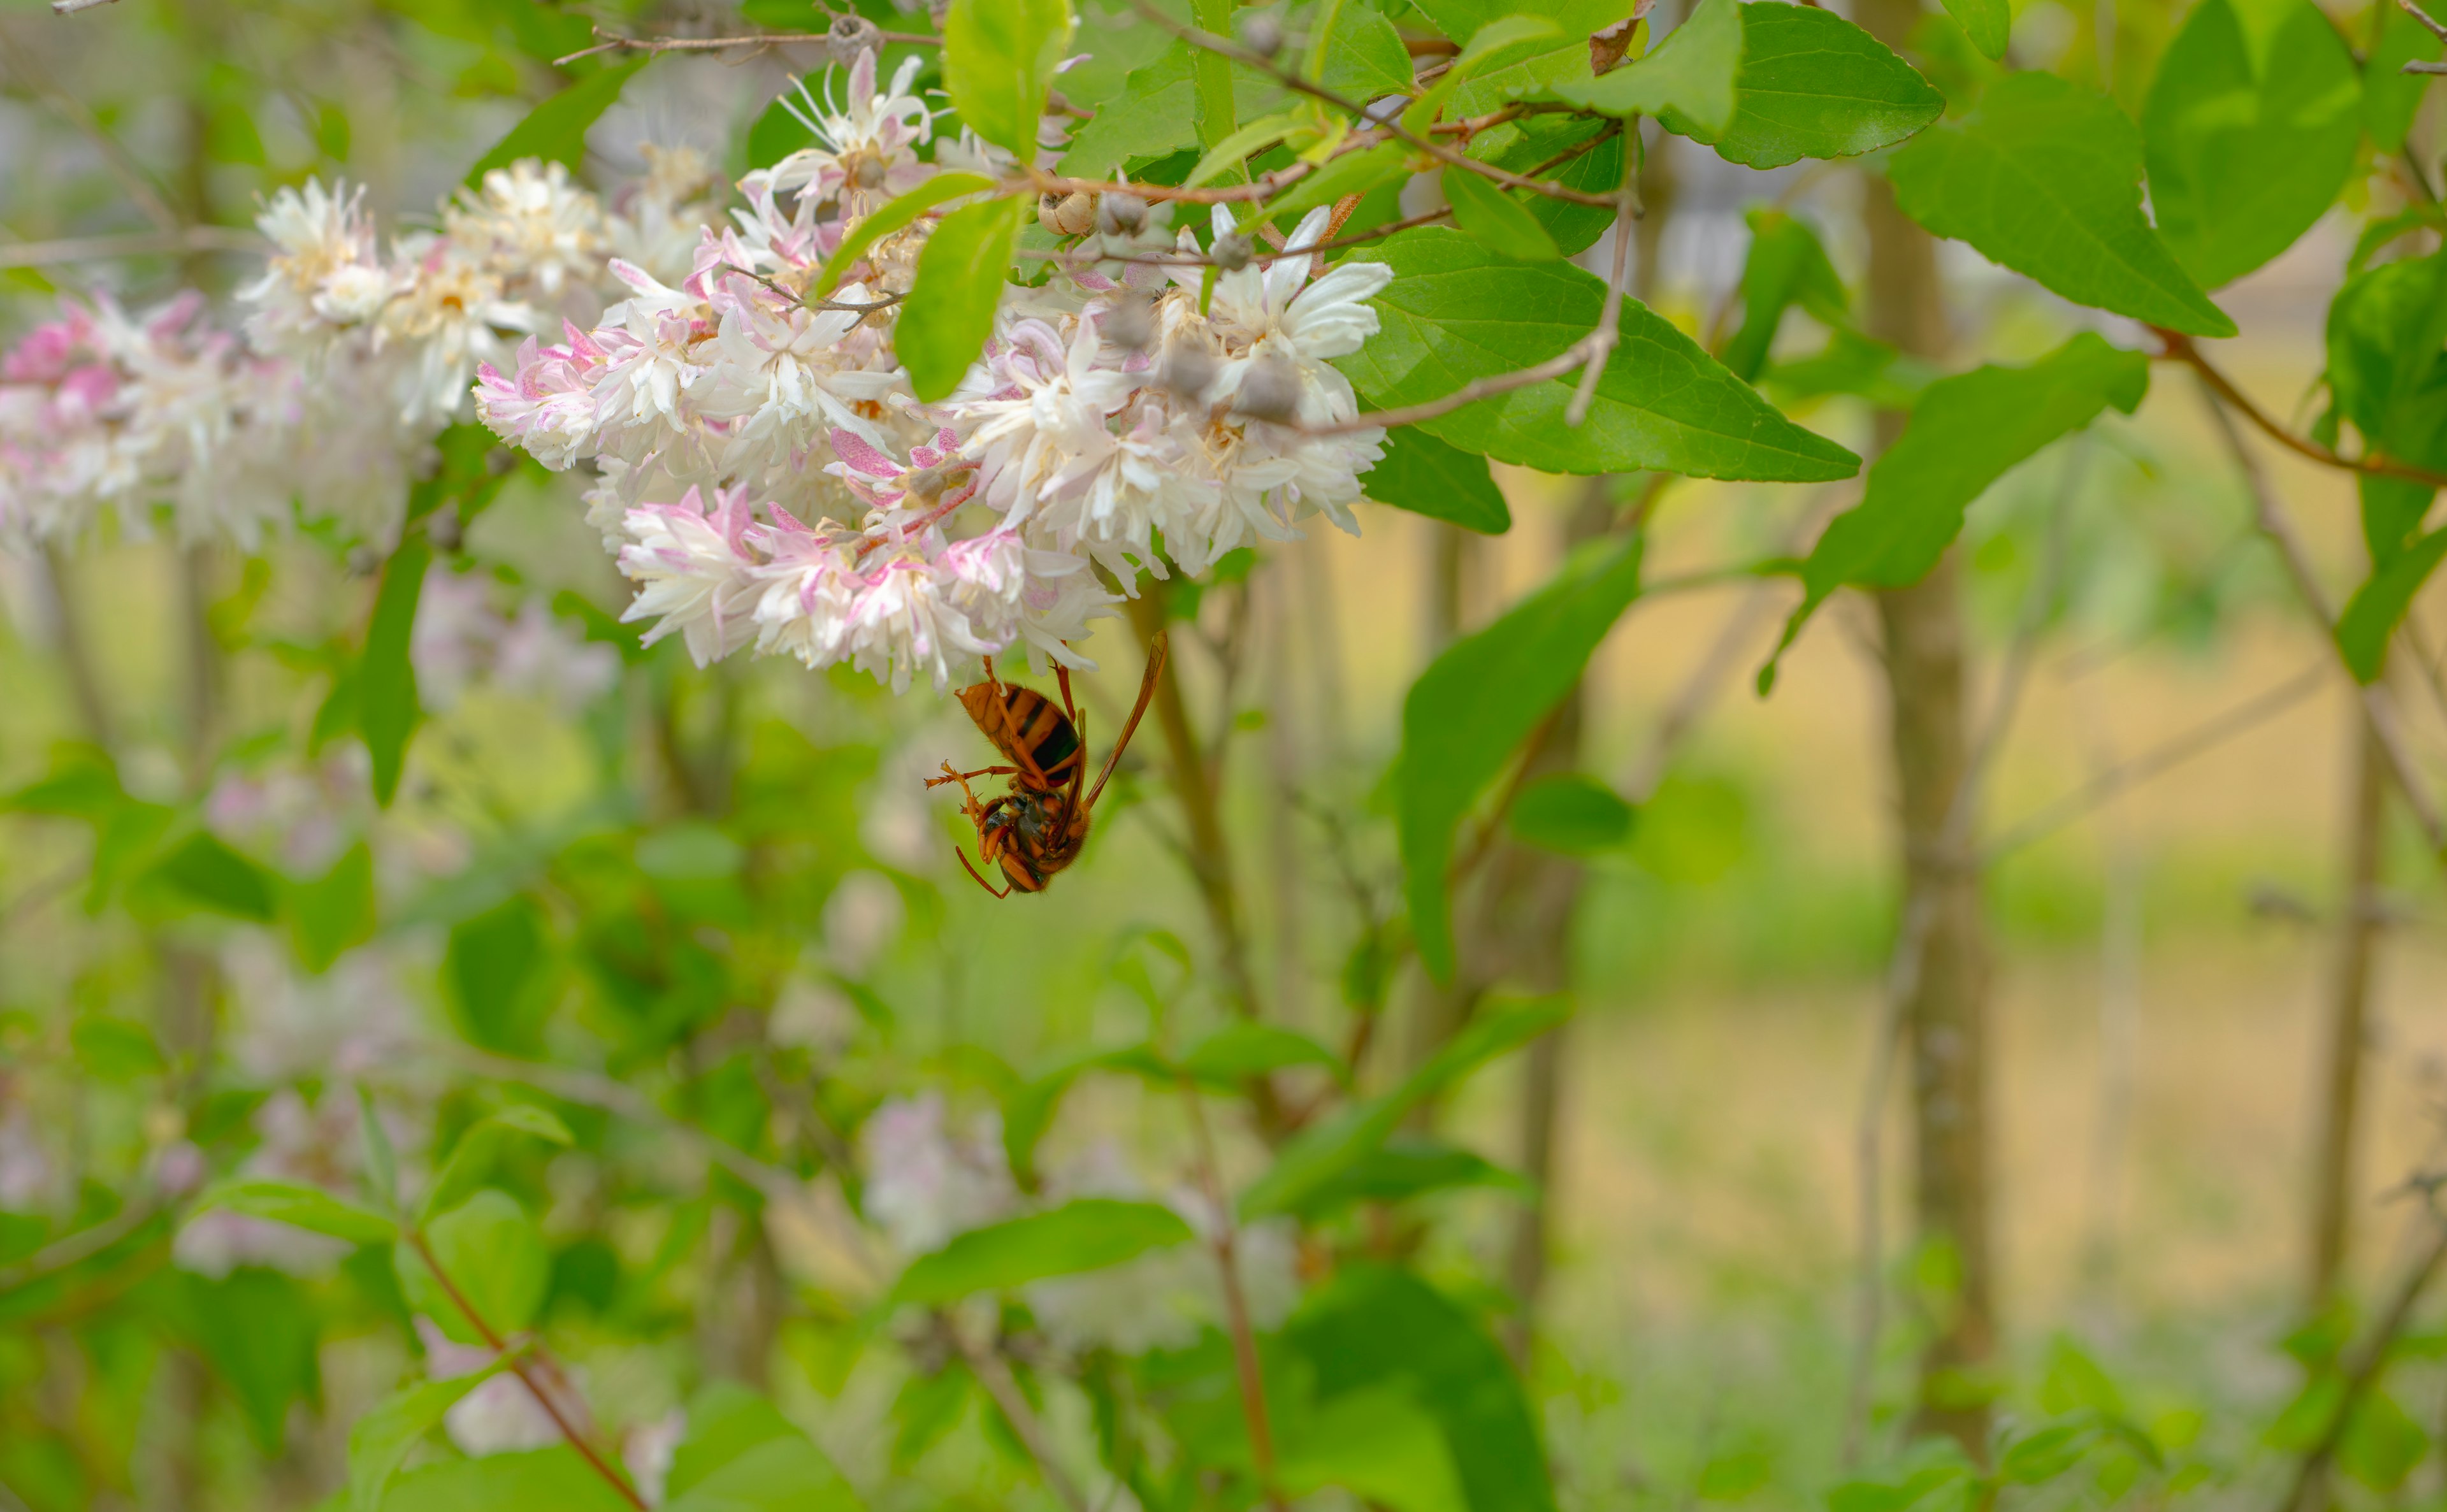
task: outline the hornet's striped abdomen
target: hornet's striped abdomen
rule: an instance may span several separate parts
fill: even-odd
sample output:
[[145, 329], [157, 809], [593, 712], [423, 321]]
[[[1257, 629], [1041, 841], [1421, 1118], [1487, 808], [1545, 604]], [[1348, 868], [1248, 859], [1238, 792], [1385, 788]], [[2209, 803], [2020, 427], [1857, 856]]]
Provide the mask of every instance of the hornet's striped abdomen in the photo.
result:
[[988, 681], [961, 690], [958, 697], [972, 719], [1007, 758], [1025, 768], [1032, 765], [1050, 782], [1059, 783], [1084, 759], [1075, 724], [1053, 702], [1032, 689]]

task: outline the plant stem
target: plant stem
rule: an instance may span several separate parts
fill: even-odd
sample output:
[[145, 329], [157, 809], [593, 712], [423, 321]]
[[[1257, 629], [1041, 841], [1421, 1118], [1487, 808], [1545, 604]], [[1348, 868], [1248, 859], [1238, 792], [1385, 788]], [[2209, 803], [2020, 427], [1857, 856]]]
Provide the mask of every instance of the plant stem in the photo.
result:
[[2343, 1390], [2319, 1440], [2300, 1460], [2295, 1477], [2277, 1507], [2277, 1512], [2310, 1512], [2324, 1501], [2326, 1473], [2360, 1403], [2383, 1371], [2392, 1348], [2409, 1321], [2412, 1313], [2447, 1258], [2447, 1220], [2436, 1212], [2433, 1193], [2433, 1232], [2426, 1245], [2400, 1280], [2397, 1290], [2369, 1335], [2357, 1347], [2343, 1371]]
[[948, 1318], [941, 1320], [944, 1331], [1030, 1454], [1059, 1500], [1073, 1512], [1091, 1512], [1091, 1505], [1083, 1491], [1053, 1456], [1049, 1437], [999, 1352], [992, 1347], [972, 1344]]
[[1274, 1444], [1261, 1362], [1240, 1274], [1236, 1220], [1229, 1192], [1224, 1187], [1214, 1141], [1200, 1094], [1193, 1084], [1184, 1078], [1182, 1087], [1196, 1142], [1199, 1177], [1218, 1226], [1211, 1244], [1218, 1262], [1243, 1415], [1250, 1442], [1253, 1468], [1273, 1512], [1286, 1512], [1287, 1503], [1277, 1484]]
[[2313, 1172], [2305, 1310], [2315, 1314], [2338, 1293], [2349, 1247], [2355, 1200], [2356, 1146], [2372, 977], [2383, 925], [2381, 890], [2389, 779], [2384, 749], [2368, 721], [2357, 715], [2353, 722], [2356, 755], [2345, 841], [2347, 882], [2337, 924], [2337, 955], [2326, 1033], [2326, 1069]]

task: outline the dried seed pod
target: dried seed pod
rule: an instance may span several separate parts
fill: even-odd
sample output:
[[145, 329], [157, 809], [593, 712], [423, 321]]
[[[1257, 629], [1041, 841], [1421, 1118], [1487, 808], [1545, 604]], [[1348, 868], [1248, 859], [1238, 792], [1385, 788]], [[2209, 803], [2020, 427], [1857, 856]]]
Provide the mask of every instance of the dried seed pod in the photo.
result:
[[1052, 235], [1066, 238], [1082, 236], [1093, 230], [1096, 220], [1095, 197], [1082, 191], [1060, 197], [1049, 194], [1041, 198], [1038, 215], [1040, 224]]
[[1254, 246], [1249, 237], [1237, 232], [1217, 236], [1210, 250], [1210, 255], [1218, 267], [1227, 272], [1236, 272], [1247, 267], [1254, 256]]
[[1256, 363], [1242, 379], [1234, 406], [1235, 411], [1250, 419], [1288, 424], [1297, 420], [1303, 385], [1299, 370], [1292, 363], [1279, 356], [1267, 356]]
[[1100, 198], [1097, 219], [1098, 229], [1108, 235], [1129, 236], [1138, 235], [1146, 227], [1148, 209], [1146, 201], [1138, 196], [1120, 193], [1110, 193]]
[[1159, 377], [1160, 386], [1186, 403], [1198, 404], [1212, 387], [1218, 375], [1218, 366], [1214, 357], [1199, 346], [1176, 342], [1167, 351]]
[[835, 17], [826, 33], [826, 47], [833, 60], [844, 67], [853, 66], [862, 50], [881, 52], [882, 46], [882, 31], [874, 22], [861, 15], [845, 12]]
[[1099, 329], [1105, 340], [1129, 351], [1143, 352], [1152, 345], [1155, 334], [1152, 306], [1145, 297], [1127, 292], [1102, 316]]
[[1242, 41], [1248, 48], [1261, 58], [1272, 59], [1282, 49], [1285, 36], [1280, 22], [1271, 11], [1261, 11], [1246, 20], [1242, 28]]

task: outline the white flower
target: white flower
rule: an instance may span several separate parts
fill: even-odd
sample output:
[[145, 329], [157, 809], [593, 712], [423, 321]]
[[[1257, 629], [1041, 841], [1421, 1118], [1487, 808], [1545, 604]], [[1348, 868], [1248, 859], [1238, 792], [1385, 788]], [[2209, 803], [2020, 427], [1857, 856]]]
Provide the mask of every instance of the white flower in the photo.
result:
[[966, 1139], [949, 1131], [941, 1093], [929, 1089], [914, 1098], [887, 1100], [869, 1116], [860, 1131], [860, 1151], [866, 1173], [863, 1203], [866, 1218], [881, 1227], [901, 1254], [911, 1256], [934, 1251], [958, 1234], [1007, 1217], [1018, 1201], [1002, 1151], [997, 1121], [987, 1115]]
[[914, 145], [931, 141], [933, 114], [911, 90], [920, 61], [914, 57], [905, 60], [885, 90], [877, 88], [877, 61], [872, 49], [862, 49], [847, 74], [846, 104], [835, 104], [828, 71], [822, 104], [801, 80], [794, 99], [786, 93], [779, 102], [818, 142], [749, 177], [779, 193], [794, 193], [805, 207], [845, 191], [844, 215], [865, 215], [881, 202], [905, 192], [934, 171], [915, 158]]
[[301, 189], [282, 187], [256, 219], [259, 229], [278, 249], [258, 279], [237, 290], [236, 299], [256, 309], [245, 324], [247, 334], [259, 350], [312, 353], [327, 344], [338, 331], [370, 321], [392, 292], [393, 278], [379, 266], [370, 219], [362, 212], [363, 187], [351, 192], [343, 183], [327, 190], [318, 180], [310, 180]]
[[595, 198], [572, 183], [563, 163], [522, 160], [484, 174], [479, 190], [461, 189], [444, 211], [444, 231], [454, 245], [507, 282], [531, 281], [545, 298], [559, 297], [565, 284], [589, 278], [602, 267], [603, 217]]
[[744, 533], [752, 521], [743, 490], [717, 491], [714, 508], [709, 513], [693, 487], [675, 504], [651, 504], [627, 511], [623, 522], [631, 543], [620, 551], [618, 564], [623, 574], [641, 585], [641, 591], [622, 617], [624, 622], [652, 618], [658, 621], [643, 637], [648, 646], [675, 632], [682, 634], [697, 666], [706, 666], [746, 644], [756, 629], [752, 603], [759, 587], [751, 576], [758, 564], [745, 551]]

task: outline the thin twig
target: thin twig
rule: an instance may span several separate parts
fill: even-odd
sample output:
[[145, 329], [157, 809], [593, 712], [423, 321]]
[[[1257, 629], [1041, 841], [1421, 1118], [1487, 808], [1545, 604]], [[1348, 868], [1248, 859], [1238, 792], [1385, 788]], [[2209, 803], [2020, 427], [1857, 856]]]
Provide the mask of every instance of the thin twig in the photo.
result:
[[2319, 1490], [2360, 1403], [2384, 1371], [2391, 1351], [2410, 1320], [2412, 1313], [2447, 1258], [2447, 1217], [2438, 1213], [2434, 1192], [2430, 1208], [2434, 1230], [2429, 1243], [2405, 1274], [2369, 1335], [2357, 1347], [2343, 1371], [2343, 1391], [2319, 1438], [2303, 1456], [2286, 1494], [2277, 1504], [2277, 1512], [2306, 1512], [2319, 1502]]
[[1592, 331], [1553, 358], [1530, 368], [1478, 379], [1441, 398], [1394, 409], [1362, 412], [1347, 420], [1290, 428], [1314, 436], [1344, 434], [1369, 429], [1396, 427], [1445, 415], [1478, 401], [1565, 376], [1602, 351], [1598, 332]]
[[100, 259], [164, 254], [218, 251], [259, 254], [267, 248], [261, 236], [252, 232], [216, 226], [192, 226], [177, 232], [100, 236], [0, 245], [0, 269], [77, 263]]
[[0, 62], [23, 87], [91, 142], [104, 158], [106, 166], [143, 215], [165, 236], [182, 231], [182, 219], [172, 208], [148, 173], [79, 99], [50, 87], [19, 55], [5, 28], [0, 28]]
[[[1115, 254], [1104, 253], [1091, 256], [1079, 250], [1027, 250], [1019, 251], [1021, 261], [1057, 261], [1072, 267], [1091, 267], [1107, 263], [1135, 266], [1189, 267], [1220, 266], [1207, 253]], [[1318, 255], [1383, 239], [1400, 232], [1448, 220], [1452, 213], [1447, 207], [1383, 224], [1345, 236], [1266, 252], [1253, 260], [1264, 268], [1284, 257]]]
[[1212, 1132], [1205, 1113], [1202, 1096], [1193, 1083], [1185, 1077], [1181, 1085], [1195, 1138], [1199, 1177], [1218, 1226], [1210, 1242], [1219, 1267], [1243, 1415], [1250, 1442], [1252, 1462], [1260, 1485], [1273, 1512], [1285, 1512], [1287, 1504], [1277, 1484], [1273, 1437], [1261, 1370], [1239, 1268], [1236, 1220], [1231, 1199], [1223, 1182]]
[[950, 1317], [940, 1317], [938, 1323], [1001, 1412], [1059, 1499], [1073, 1512], [1093, 1512], [1086, 1496], [1054, 1456], [1049, 1436], [1000, 1354], [993, 1346], [972, 1343]]
[[2400, 478], [2436, 488], [2447, 487], [2447, 475], [2381, 457], [2347, 457], [2327, 446], [2291, 432], [2260, 407], [2201, 352], [2188, 335], [2158, 328], [2153, 328], [2166, 348], [2160, 358], [2189, 365], [2216, 398], [2244, 416], [2253, 426], [2294, 452], [2324, 465], [2365, 475]]
[[897, 306], [908, 297], [906, 292], [888, 293], [880, 300], [869, 302], [849, 302], [806, 297], [788, 289], [770, 277], [740, 266], [726, 262], [716, 265], [718, 271], [747, 277], [798, 308], [825, 312], [869, 313]]
[[[2243, 406], [2207, 367], [2196, 363], [2211, 415], [2253, 497], [2259, 527], [2278, 548], [2300, 596], [2332, 643], [2337, 619], [2312, 568], [2309, 556], [2267, 476], [2233, 424], [2228, 407]], [[2447, 823], [2405, 740], [2394, 701], [2383, 684], [2356, 685], [2366, 717], [2385, 754], [2393, 776], [2419, 825], [2433, 857], [2447, 855]]]
[[[588, 57], [616, 51], [638, 51], [653, 55], [668, 51], [711, 52], [744, 47], [763, 48], [780, 45], [828, 44], [833, 40], [828, 32], [752, 34], [714, 38], [636, 38], [609, 33], [599, 27], [594, 29], [598, 44], [553, 60], [556, 67]], [[874, 40], [918, 46], [939, 46], [941, 39], [930, 34], [896, 31], [877, 31]], [[85, 0], [90, 5], [107, 0]]]
[[1640, 157], [1638, 137], [1626, 132], [1611, 269], [1598, 327], [1589, 339], [1592, 350], [1565, 415], [1566, 425], [1577, 429], [1586, 419], [1600, 381], [1620, 338], [1620, 317], [1625, 291], [1633, 227], [1641, 213], [1638, 186]]

